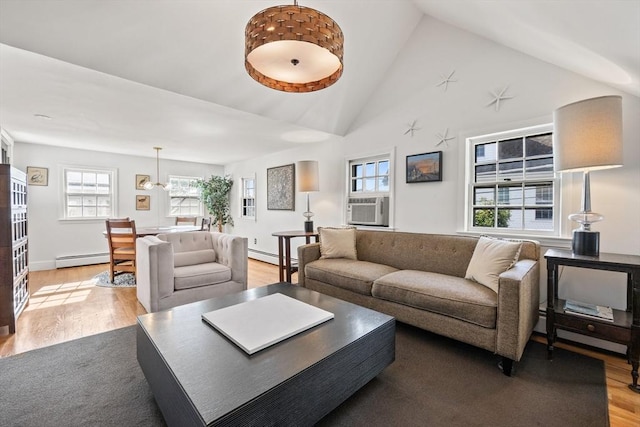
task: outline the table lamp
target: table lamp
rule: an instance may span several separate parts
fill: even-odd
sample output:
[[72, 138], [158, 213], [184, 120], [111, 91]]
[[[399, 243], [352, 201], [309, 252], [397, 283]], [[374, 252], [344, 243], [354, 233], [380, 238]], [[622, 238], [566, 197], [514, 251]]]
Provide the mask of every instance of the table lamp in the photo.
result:
[[622, 101], [620, 96], [601, 96], [572, 103], [559, 108], [554, 113], [554, 134], [553, 139], [554, 167], [557, 172], [566, 172], [583, 171], [583, 179], [581, 212], [569, 215], [569, 219], [580, 224], [578, 229], [573, 230], [572, 251], [575, 255], [598, 256], [600, 239], [599, 232], [591, 230], [591, 224], [605, 219], [602, 215], [591, 211], [590, 184], [590, 171], [623, 166], [622, 133]]
[[304, 223], [304, 228], [305, 232], [313, 232], [314, 227], [313, 222], [311, 219], [314, 214], [310, 210], [310, 206], [309, 193], [319, 191], [318, 161], [306, 160], [297, 162], [298, 191], [302, 192], [306, 192], [306, 198], [307, 202], [306, 207], [306, 211], [302, 215], [307, 219]]

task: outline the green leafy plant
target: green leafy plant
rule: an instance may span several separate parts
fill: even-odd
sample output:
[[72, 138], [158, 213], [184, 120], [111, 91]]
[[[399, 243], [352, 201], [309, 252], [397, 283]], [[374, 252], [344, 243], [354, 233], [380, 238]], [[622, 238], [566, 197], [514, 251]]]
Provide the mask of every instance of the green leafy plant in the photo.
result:
[[233, 225], [233, 220], [230, 214], [230, 193], [233, 183], [232, 178], [212, 175], [208, 180], [198, 180], [195, 184], [201, 191], [201, 198], [208, 211], [212, 216], [212, 222], [216, 224], [220, 233], [225, 224]]
[[[493, 209], [479, 209], [474, 212], [474, 226], [483, 227], [494, 227], [495, 225], [494, 221], [495, 213]], [[508, 210], [500, 209], [498, 211], [498, 222], [497, 226], [500, 228], [504, 228], [508, 227], [511, 216], [511, 214]]]

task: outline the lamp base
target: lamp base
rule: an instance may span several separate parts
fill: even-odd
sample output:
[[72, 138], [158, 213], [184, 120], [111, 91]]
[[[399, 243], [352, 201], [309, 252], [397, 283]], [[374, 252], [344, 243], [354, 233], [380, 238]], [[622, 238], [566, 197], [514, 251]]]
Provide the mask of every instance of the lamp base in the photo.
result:
[[307, 232], [313, 232], [314, 230], [314, 226], [313, 221], [312, 221], [309, 220], [304, 222], [304, 231]]
[[573, 230], [572, 249], [573, 254], [587, 256], [599, 256], [599, 241], [600, 233], [596, 231], [577, 230]]

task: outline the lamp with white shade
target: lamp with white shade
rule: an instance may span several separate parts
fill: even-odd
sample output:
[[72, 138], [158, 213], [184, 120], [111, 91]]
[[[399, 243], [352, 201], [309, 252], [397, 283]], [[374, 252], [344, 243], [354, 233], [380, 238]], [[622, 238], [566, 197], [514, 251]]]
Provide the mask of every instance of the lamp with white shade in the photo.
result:
[[572, 214], [568, 218], [579, 223], [580, 227], [573, 231], [572, 250], [575, 255], [598, 256], [600, 239], [599, 232], [591, 230], [591, 224], [605, 219], [602, 215], [591, 210], [590, 186], [590, 171], [623, 166], [622, 129], [622, 100], [620, 96], [603, 96], [580, 101], [558, 108], [554, 113], [554, 167], [557, 172], [565, 172], [583, 171], [582, 201], [580, 212]]
[[318, 161], [306, 160], [297, 162], [298, 191], [306, 193], [307, 202], [306, 207], [306, 212], [302, 213], [306, 219], [304, 225], [305, 232], [313, 232], [314, 227], [313, 222], [311, 219], [314, 214], [310, 209], [310, 192], [314, 192], [319, 191], [319, 184]]

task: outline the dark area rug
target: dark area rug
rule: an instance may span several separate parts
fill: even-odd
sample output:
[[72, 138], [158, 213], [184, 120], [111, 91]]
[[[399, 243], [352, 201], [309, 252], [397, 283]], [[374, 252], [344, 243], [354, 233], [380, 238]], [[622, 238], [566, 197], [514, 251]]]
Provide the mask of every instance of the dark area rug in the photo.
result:
[[136, 287], [135, 275], [131, 273], [123, 273], [115, 275], [113, 283], [110, 280], [110, 275], [109, 271], [105, 271], [100, 273], [93, 277], [96, 286], [107, 287]]
[[[322, 426], [578, 426], [608, 426], [607, 397], [603, 362], [557, 348], [553, 362], [546, 361], [546, 346], [532, 341], [528, 344], [523, 360], [515, 366], [515, 375], [509, 378], [501, 374], [496, 366], [499, 358], [485, 351], [401, 324], [397, 324], [396, 361], [381, 374], [321, 421]], [[135, 327], [128, 327], [0, 359], [0, 426], [164, 426], [162, 417], [136, 359]]]

